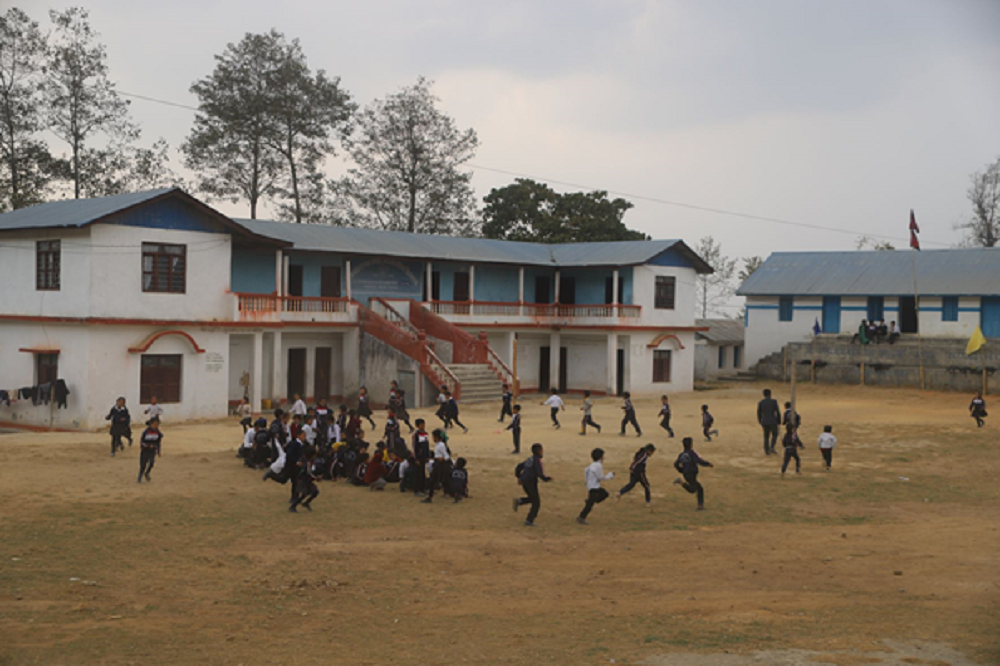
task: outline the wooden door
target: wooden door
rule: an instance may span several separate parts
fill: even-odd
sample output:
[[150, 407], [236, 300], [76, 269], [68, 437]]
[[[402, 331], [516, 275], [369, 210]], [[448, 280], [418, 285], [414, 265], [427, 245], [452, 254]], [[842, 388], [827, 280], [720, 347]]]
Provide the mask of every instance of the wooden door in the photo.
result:
[[551, 280], [549, 276], [536, 276], [535, 281], [535, 293], [534, 302], [537, 303], [547, 304], [551, 302], [551, 297], [550, 293], [551, 289]]
[[572, 305], [576, 303], [576, 299], [575, 278], [562, 276], [559, 283], [560, 291], [557, 301], [561, 304]]
[[899, 326], [901, 333], [918, 333], [918, 319], [916, 309], [916, 302], [915, 297], [899, 297]]
[[540, 348], [539, 355], [539, 381], [538, 388], [539, 392], [544, 394], [549, 392], [551, 387], [550, 380], [550, 347], [546, 346]]
[[625, 391], [624, 387], [625, 365], [625, 349], [618, 349], [616, 356], [616, 377], [615, 386], [617, 395], [622, 395]]
[[332, 348], [328, 347], [317, 347], [315, 351], [314, 372], [314, 388], [313, 397], [315, 402], [321, 399], [329, 399], [330, 395], [330, 383], [332, 352]]
[[465, 302], [470, 300], [470, 276], [468, 272], [456, 272], [454, 275], [454, 290], [453, 301], [458, 302]]
[[560, 350], [559, 385], [559, 389], [561, 393], [565, 394], [568, 388], [567, 375], [567, 361], [568, 353], [566, 347], [561, 347]]
[[303, 267], [300, 265], [289, 265], [288, 270], [288, 283], [287, 287], [288, 295], [301, 297], [303, 294]]
[[291, 400], [295, 394], [304, 395], [305, 391], [306, 349], [302, 348], [288, 349], [287, 386], [286, 400]]
[[320, 293], [321, 297], [330, 298], [337, 298], [341, 296], [341, 268], [338, 266], [323, 266], [321, 269], [321, 278]]

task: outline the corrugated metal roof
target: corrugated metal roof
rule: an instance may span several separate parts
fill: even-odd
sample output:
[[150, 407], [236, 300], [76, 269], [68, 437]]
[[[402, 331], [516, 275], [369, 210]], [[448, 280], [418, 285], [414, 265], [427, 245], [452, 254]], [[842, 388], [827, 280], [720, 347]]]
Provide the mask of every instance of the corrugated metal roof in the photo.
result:
[[893, 296], [914, 294], [914, 260], [916, 268], [918, 292], [923, 295], [1000, 295], [1000, 248], [976, 248], [915, 251], [798, 252], [774, 253], [737, 290], [737, 295], [809, 295], [856, 296], [879, 295]]
[[711, 268], [680, 240], [631, 241], [559, 244], [554, 245], [486, 239], [430, 235], [316, 224], [300, 224], [260, 220], [236, 219], [237, 223], [254, 233], [289, 242], [298, 250], [335, 251], [339, 253], [407, 257], [445, 261], [472, 261], [521, 265], [568, 266], [592, 266], [637, 265], [645, 263], [666, 250], [674, 249], [682, 253], [703, 272], [710, 272]]
[[112, 214], [158, 197], [175, 188], [158, 189], [98, 198], [55, 201], [19, 209], [0, 215], [0, 230], [81, 227]]
[[739, 344], [744, 342], [744, 329], [742, 321], [731, 319], [696, 319], [695, 324], [698, 327], [708, 327], [709, 331], [701, 331], [697, 333], [698, 336], [713, 342], [721, 344]]

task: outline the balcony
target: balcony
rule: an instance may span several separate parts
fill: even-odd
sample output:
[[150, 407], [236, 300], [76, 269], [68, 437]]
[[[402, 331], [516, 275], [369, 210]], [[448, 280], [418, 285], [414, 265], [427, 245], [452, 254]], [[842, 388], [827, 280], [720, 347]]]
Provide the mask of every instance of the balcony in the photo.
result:
[[642, 314], [642, 306], [621, 304], [552, 304], [497, 302], [474, 302], [432, 301], [423, 304], [433, 312], [458, 325], [495, 324], [541, 324], [553, 326], [568, 326], [577, 325], [598, 326], [638, 324]]
[[290, 323], [355, 323], [357, 319], [357, 305], [348, 298], [338, 298], [283, 296], [256, 294], [234, 293], [234, 321], [246, 322], [273, 323], [281, 322]]

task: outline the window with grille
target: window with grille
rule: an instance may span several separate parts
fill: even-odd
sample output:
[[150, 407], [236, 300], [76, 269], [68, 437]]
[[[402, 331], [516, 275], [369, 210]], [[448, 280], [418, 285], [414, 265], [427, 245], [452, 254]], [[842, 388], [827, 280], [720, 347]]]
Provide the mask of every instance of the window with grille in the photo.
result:
[[55, 382], [58, 377], [58, 354], [39, 353], [35, 355], [36, 373], [36, 384], [38, 385]]
[[61, 243], [58, 239], [36, 242], [36, 290], [51, 290], [56, 291], [60, 290]]
[[794, 312], [794, 297], [790, 296], [781, 296], [779, 299], [779, 321], [792, 321]]
[[182, 245], [153, 243], [142, 243], [143, 292], [186, 293], [186, 246]]
[[140, 402], [147, 405], [152, 397], [157, 397], [159, 403], [181, 403], [182, 355], [158, 355], [146, 354], [141, 356], [140, 387]]
[[867, 316], [869, 322], [878, 322], [884, 320], [884, 297], [868, 297], [867, 302]]
[[671, 356], [672, 352], [669, 350], [655, 350], [653, 354], [653, 383], [667, 383], [671, 381]]
[[942, 302], [942, 320], [954, 322], [958, 321], [959, 309], [959, 297], [943, 297]]
[[676, 278], [672, 276], [657, 276], [655, 284], [655, 309], [675, 309], [675, 294]]

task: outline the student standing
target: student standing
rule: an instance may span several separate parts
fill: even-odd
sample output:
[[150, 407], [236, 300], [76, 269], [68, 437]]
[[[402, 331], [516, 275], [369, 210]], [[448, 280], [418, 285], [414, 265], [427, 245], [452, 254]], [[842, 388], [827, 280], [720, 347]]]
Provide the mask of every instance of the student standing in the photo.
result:
[[674, 438], [674, 432], [670, 426], [671, 410], [667, 395], [661, 395], [661, 408], [658, 415], [661, 417], [660, 423], [660, 427], [664, 429], [668, 432], [670, 438]]
[[506, 429], [512, 433], [512, 436], [514, 448], [511, 454], [516, 454], [520, 453], [521, 430], [521, 406], [517, 404], [513, 406], [513, 414], [511, 422]]
[[972, 400], [969, 407], [971, 416], [975, 419], [978, 427], [983, 427], [985, 423], [984, 418], [989, 415], [986, 410], [986, 405], [981, 392], [977, 392], [976, 396]]
[[630, 423], [635, 430], [638, 437], [642, 436], [641, 428], [636, 419], [635, 410], [631, 400], [630, 392], [624, 392], [622, 409], [624, 413], [621, 425], [620, 435], [624, 436], [626, 433], [626, 426]]
[[778, 436], [778, 427], [780, 423], [781, 417], [778, 401], [772, 398], [772, 394], [770, 389], [763, 390], [763, 399], [758, 403], [757, 412], [757, 416], [758, 422], [762, 428], [763, 432], [765, 455], [769, 455], [776, 454], [775, 448]]
[[554, 428], [559, 429], [561, 426], [558, 420], [558, 412], [565, 409], [565, 405], [556, 388], [552, 388], [550, 397], [541, 404], [550, 407], [550, 417]]
[[440, 484], [444, 493], [447, 494], [448, 490], [448, 482], [451, 472], [451, 455], [450, 450], [445, 441], [443, 431], [437, 428], [432, 434], [434, 445], [434, 462], [431, 475], [428, 496], [421, 502], [428, 503], [432, 503], [433, 498], [436, 486]]
[[162, 416], [164, 413], [163, 407], [158, 404], [158, 400], [156, 396], [152, 396], [148, 407], [144, 411], [148, 418], [147, 421], [153, 418], [156, 418], [162, 422]]
[[787, 428], [790, 423], [792, 423], [794, 429], [798, 430], [801, 425], [801, 417], [798, 413], [793, 411], [791, 402], [784, 403], [785, 411], [782, 418], [782, 424]]
[[413, 464], [413, 491], [416, 496], [425, 493], [426, 479], [426, 467], [427, 463], [430, 458], [430, 438], [425, 429], [425, 423], [423, 419], [416, 419], [416, 431], [412, 434]]
[[541, 502], [538, 487], [538, 481], [549, 482], [553, 479], [545, 474], [542, 460], [544, 453], [542, 444], [536, 443], [531, 446], [532, 456], [518, 466], [520, 473], [518, 477], [518, 483], [525, 492], [525, 496], [513, 499], [513, 509], [515, 513], [521, 505], [530, 504], [531, 508], [524, 523], [525, 526], [535, 527], [535, 520], [539, 512]]
[[147, 482], [151, 482], [150, 474], [155, 462], [155, 458], [161, 454], [161, 445], [163, 436], [159, 429], [160, 422], [158, 418], [154, 417], [148, 423], [140, 438], [140, 467], [137, 482], [141, 483], [144, 477]]
[[293, 415], [299, 415], [300, 417], [304, 417], [307, 411], [306, 403], [302, 400], [300, 395], [296, 393], [294, 396], [293, 404], [289, 411]]
[[786, 432], [783, 438], [784, 458], [781, 470], [782, 477], [784, 477], [790, 461], [794, 458], [796, 465], [796, 474], [801, 474], [801, 460], [797, 449], [804, 449], [804, 446], [798, 436], [794, 428], [790, 423], [786, 428]]
[[240, 419], [240, 424], [243, 428], [244, 436], [249, 431], [252, 426], [252, 409], [246, 397], [243, 397], [237, 409], [237, 415]]
[[401, 430], [393, 408], [390, 407], [387, 411], [387, 417], [385, 426], [383, 439], [389, 447], [395, 447], [397, 440], [401, 438]]
[[719, 433], [717, 429], [713, 429], [714, 422], [714, 418], [708, 410], [708, 405], [701, 405], [703, 433], [707, 442], [711, 442], [711, 436], [713, 435], [718, 436]]
[[373, 431], [374, 431], [376, 427], [374, 422], [372, 419], [372, 412], [369, 399], [366, 388], [362, 386], [359, 390], [358, 402], [359, 404], [357, 413], [360, 418], [367, 419]]
[[679, 485], [689, 493], [697, 495], [697, 510], [704, 510], [704, 489], [698, 480], [699, 466], [713, 467], [712, 463], [701, 458], [693, 449], [693, 440], [690, 436], [682, 439], [683, 450], [675, 462], [674, 467], [684, 477], [676, 479], [674, 483]]
[[596, 447], [591, 454], [592, 462], [585, 470], [585, 480], [588, 492], [584, 507], [576, 520], [580, 525], [588, 525], [587, 518], [594, 506], [608, 499], [609, 493], [601, 487], [601, 481], [614, 479], [614, 472], [604, 473], [603, 466], [604, 450]]
[[503, 423], [505, 416], [513, 416], [512, 405], [513, 393], [510, 389], [509, 385], [505, 383], [502, 387], [502, 406], [498, 422]]
[[468, 428], [464, 426], [459, 419], [459, 406], [457, 401], [452, 394], [447, 390], [445, 394], [448, 400], [447, 405], [447, 416], [450, 421], [462, 428], [464, 433], [468, 433]]
[[448, 411], [448, 400], [449, 392], [446, 385], [441, 385], [436, 401], [439, 405], [435, 415], [442, 421], [444, 429], [448, 429], [452, 426]]
[[580, 435], [586, 435], [586, 428], [589, 425], [597, 429], [599, 435], [601, 431], [601, 426], [594, 421], [592, 415], [593, 402], [591, 399], [591, 392], [588, 390], [584, 390], [584, 402], [580, 409], [584, 412], [582, 420], [581, 430]]
[[130, 423], [130, 415], [126, 406], [126, 401], [124, 397], [119, 397], [107, 416], [105, 420], [110, 421], [111, 449], [111, 457], [114, 457], [117, 450], [123, 450], [124, 446], [122, 442], [122, 437], [128, 438], [130, 447], [132, 443]]
[[837, 443], [837, 439], [832, 433], [832, 426], [826, 425], [823, 432], [818, 438], [817, 443], [824, 461], [825, 470], [830, 472], [832, 465], [832, 456], [833, 450]]
[[456, 461], [450, 475], [450, 481], [449, 490], [454, 499], [454, 503], [458, 503], [468, 497], [468, 490], [469, 478], [467, 468], [467, 462], [465, 458], [459, 457]]
[[616, 494], [616, 500], [620, 500], [622, 496], [628, 493], [634, 488], [636, 484], [641, 484], [644, 489], [645, 500], [647, 507], [651, 507], [651, 490], [646, 473], [646, 466], [650, 457], [655, 453], [656, 447], [652, 444], [647, 444], [636, 452], [633, 461], [630, 466], [630, 481]]

